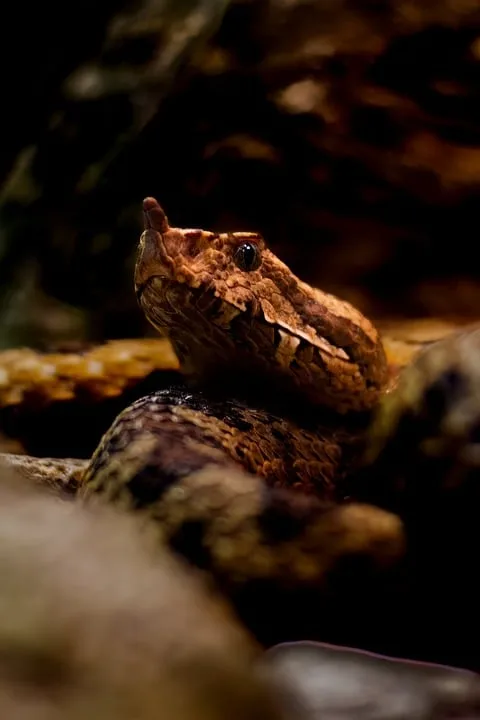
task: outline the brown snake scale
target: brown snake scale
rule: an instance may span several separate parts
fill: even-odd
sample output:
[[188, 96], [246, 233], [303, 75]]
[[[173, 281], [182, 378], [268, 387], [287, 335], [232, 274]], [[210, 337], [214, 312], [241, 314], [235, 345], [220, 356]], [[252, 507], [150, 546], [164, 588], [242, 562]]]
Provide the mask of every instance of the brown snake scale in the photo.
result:
[[[65, 488], [85, 500], [104, 500], [141, 513], [155, 521], [161, 540], [228, 587], [261, 579], [286, 587], [322, 587], [340, 559], [364, 558], [375, 570], [389, 566], [404, 553], [405, 529], [400, 516], [390, 511], [389, 502], [375, 503], [375, 492], [361, 483], [355, 503], [354, 471], [361, 459], [371, 413], [380, 403], [376, 436], [370, 438], [371, 463], [383, 449], [382, 417], [398, 417], [409, 402], [401, 402], [395, 412], [396, 392], [387, 393], [391, 377], [382, 340], [373, 325], [354, 307], [299, 280], [266, 246], [262, 238], [254, 233], [216, 234], [197, 229], [171, 228], [162, 209], [152, 197], [144, 201], [145, 229], [141, 237], [135, 273], [135, 292], [146, 318], [171, 342], [187, 384], [140, 398], [117, 417], [89, 462], [13, 457], [3, 458], [32, 476]], [[414, 383], [421, 404], [423, 382]], [[445, 358], [438, 363], [437, 374], [449, 362]], [[442, 356], [428, 351], [429, 358]]]
[[[145, 230], [141, 238], [135, 274], [136, 294], [147, 317], [172, 343], [187, 381], [195, 390], [175, 388], [142, 398], [121, 413], [104, 437], [81, 480], [80, 497], [98, 496], [146, 512], [157, 521], [164, 539], [198, 565], [210, 569], [225, 585], [262, 578], [286, 585], [323, 583], [326, 574], [339, 558], [351, 554], [372, 558], [374, 565], [387, 563], [399, 553], [403, 543], [400, 520], [379, 509], [361, 505], [339, 505], [337, 484], [348, 468], [361, 434], [363, 413], [373, 405], [386, 381], [386, 359], [375, 328], [352, 307], [301, 282], [265, 246], [262, 238], [252, 233], [213, 234], [198, 230], [171, 229], [156, 200], [144, 201]], [[245, 249], [253, 256], [253, 268], [242, 268], [237, 255]]]

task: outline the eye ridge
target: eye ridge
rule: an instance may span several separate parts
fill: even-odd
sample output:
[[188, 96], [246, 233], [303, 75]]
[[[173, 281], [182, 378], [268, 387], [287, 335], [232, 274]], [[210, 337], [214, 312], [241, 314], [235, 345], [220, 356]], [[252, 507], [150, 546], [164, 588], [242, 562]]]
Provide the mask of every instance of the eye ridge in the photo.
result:
[[257, 270], [261, 263], [261, 253], [256, 243], [248, 241], [243, 241], [235, 250], [233, 258], [237, 266], [242, 270], [249, 272]]

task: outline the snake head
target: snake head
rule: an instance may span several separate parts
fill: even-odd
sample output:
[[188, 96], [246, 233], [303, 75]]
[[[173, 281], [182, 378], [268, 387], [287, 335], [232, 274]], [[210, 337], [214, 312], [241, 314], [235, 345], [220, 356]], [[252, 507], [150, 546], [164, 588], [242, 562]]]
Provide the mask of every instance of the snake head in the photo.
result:
[[211, 245], [215, 234], [198, 229], [191, 229], [171, 228], [163, 210], [154, 198], [146, 198], [143, 203], [144, 225], [144, 231], [141, 236], [135, 272], [135, 284], [137, 295], [141, 292], [141, 288], [155, 277], [167, 281], [183, 283], [198, 287], [205, 278], [201, 268], [205, 263], [202, 256], [206, 253], [211, 254]]
[[221, 366], [240, 369], [243, 374], [262, 365], [264, 376], [280, 378], [284, 387], [286, 379], [309, 396], [309, 401], [330, 406], [339, 411], [366, 409], [373, 405], [386, 380], [386, 359], [377, 331], [361, 313], [348, 303], [314, 288], [298, 279], [287, 266], [268, 249], [261, 235], [249, 232], [214, 233], [198, 229], [171, 228], [163, 210], [154, 198], [145, 198], [143, 205], [145, 228], [141, 237], [135, 274], [136, 293], [140, 304], [150, 322], [171, 340], [183, 367], [191, 374], [216, 373]]
[[[212, 290], [217, 297], [224, 299], [241, 311], [246, 310], [247, 304], [255, 299], [252, 282], [258, 282], [263, 278], [260, 268], [265, 247], [264, 239], [258, 234], [246, 232], [217, 234], [199, 229], [171, 228], [163, 210], [154, 198], [146, 198], [143, 203], [144, 221], [144, 231], [141, 237], [135, 275], [135, 282], [137, 295], [141, 294], [142, 287], [156, 277], [158, 286], [163, 279], [167, 283], [179, 283], [194, 289], [205, 288]], [[247, 283], [245, 279], [247, 273], [251, 273]]]

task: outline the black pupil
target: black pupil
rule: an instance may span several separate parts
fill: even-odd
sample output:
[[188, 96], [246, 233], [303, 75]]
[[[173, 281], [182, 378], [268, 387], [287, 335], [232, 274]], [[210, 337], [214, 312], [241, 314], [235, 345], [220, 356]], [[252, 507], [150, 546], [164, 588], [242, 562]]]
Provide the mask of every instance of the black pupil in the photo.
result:
[[235, 260], [238, 266], [243, 270], [248, 271], [256, 269], [259, 265], [258, 259], [259, 255], [257, 248], [253, 243], [245, 242], [236, 249], [235, 256]]

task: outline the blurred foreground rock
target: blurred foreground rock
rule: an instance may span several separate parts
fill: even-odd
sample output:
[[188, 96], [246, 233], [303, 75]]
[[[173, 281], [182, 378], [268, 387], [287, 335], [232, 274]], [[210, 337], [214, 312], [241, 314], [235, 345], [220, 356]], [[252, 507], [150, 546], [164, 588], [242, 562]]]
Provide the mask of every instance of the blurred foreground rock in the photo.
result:
[[15, 720], [142, 720], [162, 718], [176, 720], [273, 720], [276, 716], [264, 685], [254, 677], [251, 665], [258, 652], [218, 598], [211, 596], [200, 581], [168, 555], [160, 555], [147, 528], [140, 528], [131, 518], [120, 516], [106, 509], [87, 510], [43, 494], [2, 470], [0, 489], [0, 717]]
[[472, 673], [442, 666], [402, 661], [363, 652], [316, 643], [299, 642], [277, 646], [267, 653], [260, 666], [262, 676], [273, 677], [279, 689], [285, 720], [379, 720], [473, 720], [480, 717], [480, 677]]

